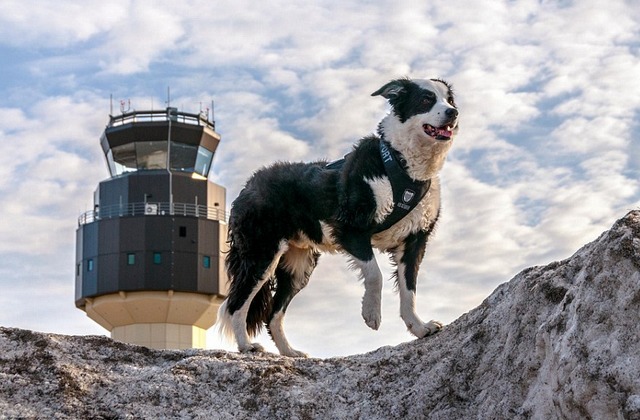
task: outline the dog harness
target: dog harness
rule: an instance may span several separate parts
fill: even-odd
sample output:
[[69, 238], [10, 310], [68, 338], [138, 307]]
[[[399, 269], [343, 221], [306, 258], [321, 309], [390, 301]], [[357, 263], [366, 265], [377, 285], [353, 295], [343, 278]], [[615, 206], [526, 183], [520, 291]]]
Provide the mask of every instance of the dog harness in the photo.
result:
[[385, 141], [380, 141], [380, 153], [392, 188], [394, 205], [393, 210], [375, 229], [374, 233], [380, 232], [389, 228], [406, 216], [422, 199], [427, 193], [431, 184], [431, 180], [423, 181], [416, 181], [409, 177], [395, 154]]
[[[417, 181], [410, 178], [404, 169], [395, 151], [390, 147], [386, 141], [380, 141], [379, 146], [380, 154], [388, 177], [392, 188], [394, 206], [392, 212], [380, 223], [374, 228], [374, 233], [379, 233], [389, 228], [406, 216], [410, 211], [414, 209], [417, 205], [427, 193], [431, 184], [431, 180], [423, 181]], [[345, 157], [339, 160], [333, 161], [326, 165], [327, 169], [341, 170], [348, 155], [345, 155]]]

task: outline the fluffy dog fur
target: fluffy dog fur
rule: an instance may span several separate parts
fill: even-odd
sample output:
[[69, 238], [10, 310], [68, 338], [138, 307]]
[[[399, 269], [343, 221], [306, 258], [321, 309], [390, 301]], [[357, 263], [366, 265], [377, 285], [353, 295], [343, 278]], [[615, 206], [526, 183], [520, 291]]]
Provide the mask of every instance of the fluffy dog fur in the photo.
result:
[[[340, 251], [347, 254], [356, 268], [360, 270], [365, 289], [362, 306], [362, 315], [369, 328], [378, 329], [381, 321], [381, 294], [383, 278], [373, 253], [373, 247], [389, 254], [396, 268], [395, 277], [400, 298], [400, 314], [410, 332], [417, 337], [424, 337], [440, 330], [443, 325], [435, 321], [423, 322], [415, 311], [415, 294], [418, 269], [424, 255], [426, 244], [440, 213], [440, 187], [438, 176], [458, 128], [458, 113], [450, 85], [440, 79], [422, 80], [399, 79], [389, 82], [371, 95], [380, 95], [389, 100], [392, 110], [378, 125], [378, 135], [362, 138], [339, 169], [328, 168], [326, 161], [307, 163], [278, 163], [258, 171], [253, 175], [232, 205], [229, 227], [229, 251], [226, 261], [230, 282], [229, 294], [219, 311], [219, 325], [223, 333], [235, 337], [240, 352], [263, 351], [262, 347], [250, 340], [265, 324], [281, 355], [300, 357], [307, 355], [292, 348], [284, 334], [283, 321], [287, 307], [295, 295], [306, 286], [322, 252]], [[405, 217], [385, 230], [377, 230], [394, 208], [393, 189], [381, 157], [380, 144], [383, 140], [412, 180], [431, 182], [429, 191]]]

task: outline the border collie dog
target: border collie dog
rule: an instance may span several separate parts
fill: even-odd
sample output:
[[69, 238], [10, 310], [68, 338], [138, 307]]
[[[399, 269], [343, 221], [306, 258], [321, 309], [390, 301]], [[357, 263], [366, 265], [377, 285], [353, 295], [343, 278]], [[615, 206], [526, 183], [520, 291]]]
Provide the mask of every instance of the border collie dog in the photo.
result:
[[348, 255], [354, 268], [359, 269], [364, 285], [362, 316], [367, 326], [375, 330], [381, 324], [381, 295], [383, 279], [372, 248], [388, 253], [396, 268], [394, 275], [400, 298], [400, 315], [410, 332], [419, 338], [438, 332], [443, 326], [437, 321], [423, 322], [415, 311], [415, 294], [418, 271], [426, 244], [440, 213], [440, 186], [438, 176], [458, 129], [458, 113], [450, 84], [440, 79], [421, 80], [399, 79], [387, 83], [371, 95], [387, 98], [392, 110], [379, 124], [378, 134], [362, 138], [345, 158], [331, 163], [324, 161], [305, 163], [278, 163], [255, 172], [232, 205], [229, 223], [229, 251], [225, 259], [230, 282], [229, 294], [218, 313], [220, 332], [235, 338], [240, 352], [264, 351], [261, 345], [250, 341], [265, 324], [280, 354], [306, 358], [306, 354], [292, 348], [284, 334], [283, 323], [285, 312], [293, 297], [306, 286], [322, 252], [342, 252]]

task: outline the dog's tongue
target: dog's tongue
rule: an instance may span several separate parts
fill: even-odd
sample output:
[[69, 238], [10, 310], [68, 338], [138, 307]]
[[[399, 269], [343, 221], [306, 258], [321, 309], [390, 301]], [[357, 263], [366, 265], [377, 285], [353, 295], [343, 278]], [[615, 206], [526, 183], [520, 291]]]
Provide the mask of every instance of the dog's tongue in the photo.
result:
[[438, 136], [446, 137], [448, 138], [452, 137], [452, 131], [445, 128], [435, 128], [435, 131]]
[[442, 140], [451, 138], [453, 134], [451, 127], [447, 126], [443, 128], [439, 128], [426, 124], [425, 124], [423, 128], [428, 135], [437, 139]]

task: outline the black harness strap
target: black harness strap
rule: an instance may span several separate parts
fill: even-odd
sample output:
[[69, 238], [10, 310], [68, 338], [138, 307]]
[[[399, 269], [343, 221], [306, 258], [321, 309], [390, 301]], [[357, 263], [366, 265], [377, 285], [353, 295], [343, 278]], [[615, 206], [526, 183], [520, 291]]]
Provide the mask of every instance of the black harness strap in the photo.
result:
[[431, 180], [423, 181], [416, 181], [409, 177], [392, 150], [385, 141], [380, 141], [380, 151], [387, 175], [392, 186], [394, 207], [392, 212], [375, 228], [374, 233], [381, 232], [389, 228], [399, 221], [417, 206], [417, 205], [427, 193], [431, 184]]
[[325, 167], [326, 169], [337, 170], [341, 170], [346, 160], [346, 157], [350, 154], [346, 154], [343, 158], [332, 161], [328, 163]]
[[[417, 205], [427, 193], [431, 184], [431, 180], [423, 181], [416, 181], [409, 177], [394, 152], [385, 141], [379, 141], [379, 149], [383, 163], [392, 188], [394, 207], [391, 213], [374, 229], [374, 233], [379, 233], [389, 228], [399, 221], [417, 206]], [[325, 167], [326, 169], [341, 170], [346, 160], [347, 154], [345, 157], [328, 163]]]

